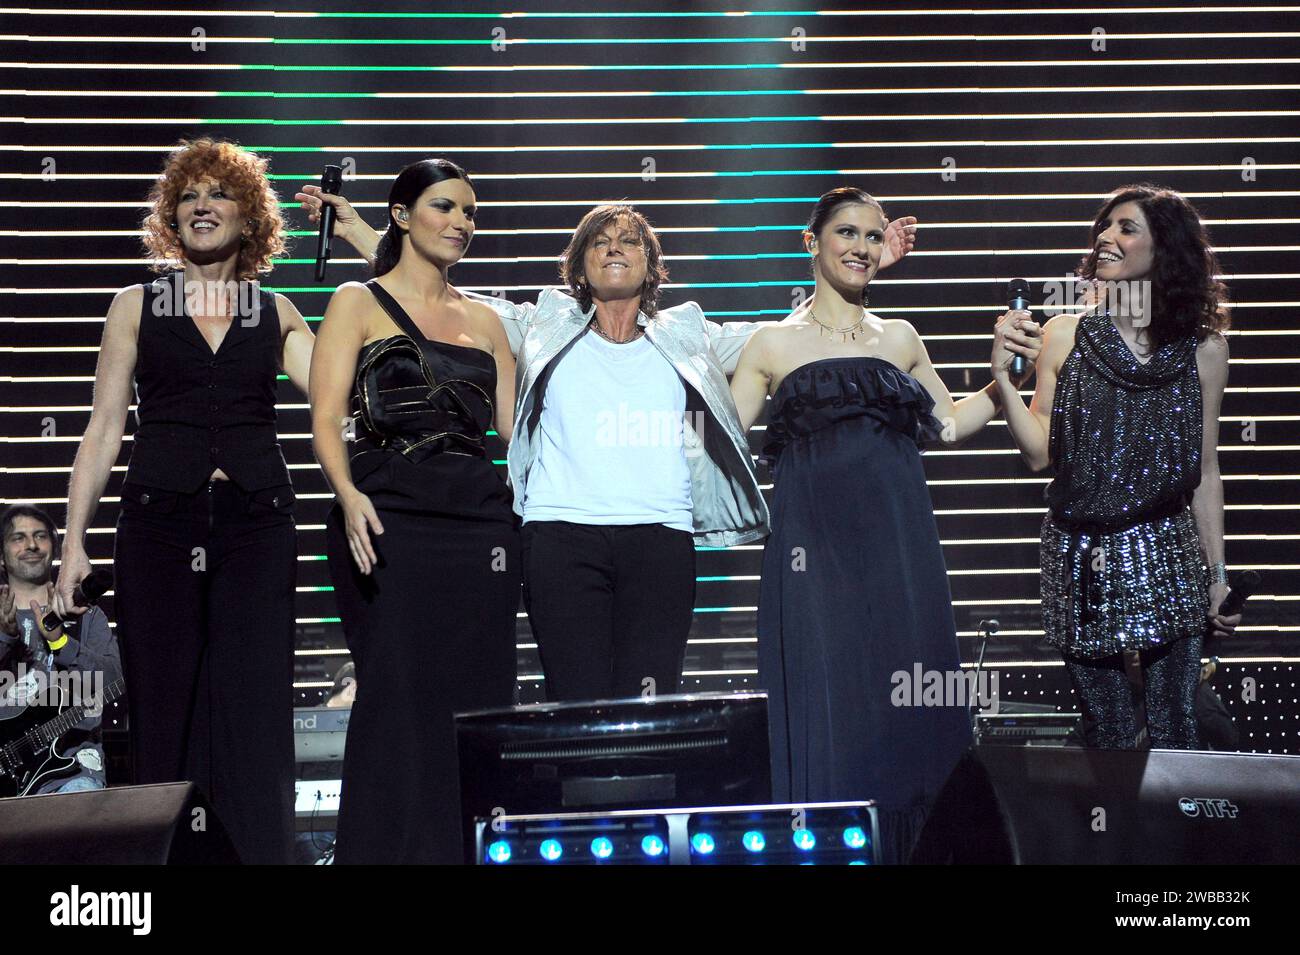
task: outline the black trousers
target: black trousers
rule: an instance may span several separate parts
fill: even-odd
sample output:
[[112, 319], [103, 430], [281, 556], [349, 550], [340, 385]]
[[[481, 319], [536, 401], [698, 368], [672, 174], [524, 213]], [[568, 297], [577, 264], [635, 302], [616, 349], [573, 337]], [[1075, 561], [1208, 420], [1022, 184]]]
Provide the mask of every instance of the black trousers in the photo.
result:
[[555, 522], [530, 522], [523, 525], [522, 550], [525, 601], [543, 668], [548, 702], [619, 698], [678, 692], [693, 612], [695, 591], [695, 552], [692, 534], [657, 524], [608, 526]]
[[[1140, 653], [1146, 720], [1151, 749], [1197, 749], [1200, 745], [1195, 705], [1201, 662], [1202, 636], [1184, 638]], [[1098, 659], [1064, 656], [1065, 666], [1079, 696], [1088, 747], [1107, 749], [1135, 749], [1138, 730], [1136, 692], [1126, 673], [1122, 653]]]
[[136, 784], [192, 780], [206, 793], [244, 863], [288, 863], [293, 835], [293, 783], [292, 690], [296, 556], [292, 489], [286, 486], [248, 494], [229, 481], [214, 481], [191, 495], [125, 484], [115, 550], [115, 608], [128, 699], [132, 762]]

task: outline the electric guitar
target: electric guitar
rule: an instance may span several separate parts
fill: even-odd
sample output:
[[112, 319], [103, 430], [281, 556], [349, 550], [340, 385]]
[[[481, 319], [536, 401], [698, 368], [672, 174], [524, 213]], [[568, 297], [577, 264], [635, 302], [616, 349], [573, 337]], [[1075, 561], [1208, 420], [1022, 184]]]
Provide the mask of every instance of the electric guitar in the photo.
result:
[[[52, 679], [47, 688], [57, 699], [59, 703], [46, 706], [31, 704], [13, 716], [0, 719], [0, 798], [27, 795], [51, 780], [76, 775], [78, 764], [76, 758], [59, 753], [59, 742], [64, 735], [86, 717], [90, 709], [88, 705], [67, 706], [67, 693]], [[104, 707], [121, 696], [125, 688], [125, 679], [119, 679], [105, 689], [101, 702]], [[57, 715], [51, 718], [50, 713], [56, 711]]]

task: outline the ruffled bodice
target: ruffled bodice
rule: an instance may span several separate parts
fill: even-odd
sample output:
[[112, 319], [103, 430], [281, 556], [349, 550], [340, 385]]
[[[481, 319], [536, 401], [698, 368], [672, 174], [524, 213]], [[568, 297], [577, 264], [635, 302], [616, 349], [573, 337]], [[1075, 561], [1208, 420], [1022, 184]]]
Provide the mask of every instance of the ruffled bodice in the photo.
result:
[[774, 466], [785, 446], [793, 440], [811, 435], [848, 419], [867, 417], [909, 438], [919, 447], [938, 439], [943, 425], [933, 414], [934, 400], [918, 381], [886, 360], [871, 356], [844, 356], [813, 361], [796, 368], [780, 384], [771, 399], [766, 443], [759, 460]]

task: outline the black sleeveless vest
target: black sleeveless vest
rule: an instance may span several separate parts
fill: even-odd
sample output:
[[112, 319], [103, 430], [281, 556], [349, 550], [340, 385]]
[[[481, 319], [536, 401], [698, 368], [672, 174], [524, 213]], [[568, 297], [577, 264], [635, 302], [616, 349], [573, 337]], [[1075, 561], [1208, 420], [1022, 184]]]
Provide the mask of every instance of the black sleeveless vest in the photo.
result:
[[247, 493], [291, 483], [277, 439], [275, 401], [281, 343], [280, 326], [273, 294], [257, 288], [256, 308], [243, 301], [217, 352], [213, 351], [185, 309], [182, 291], [183, 273], [179, 272], [145, 285], [138, 339], [135, 375], [138, 421], [126, 481], [183, 493], [196, 492], [219, 467]]

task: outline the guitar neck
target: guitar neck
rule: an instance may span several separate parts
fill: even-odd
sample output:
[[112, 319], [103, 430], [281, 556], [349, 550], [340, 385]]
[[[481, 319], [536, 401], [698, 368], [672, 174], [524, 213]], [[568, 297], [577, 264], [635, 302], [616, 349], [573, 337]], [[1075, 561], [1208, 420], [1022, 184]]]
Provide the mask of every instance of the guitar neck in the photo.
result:
[[[68, 731], [85, 718], [89, 710], [86, 704], [70, 707], [58, 716], [30, 731], [29, 736], [34, 736], [41, 744], [48, 745]], [[125, 688], [124, 678], [120, 678], [106, 688], [100, 702], [102, 706], [106, 706], [121, 696]]]

